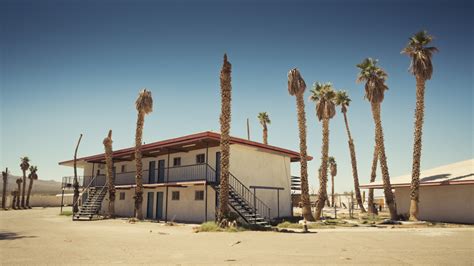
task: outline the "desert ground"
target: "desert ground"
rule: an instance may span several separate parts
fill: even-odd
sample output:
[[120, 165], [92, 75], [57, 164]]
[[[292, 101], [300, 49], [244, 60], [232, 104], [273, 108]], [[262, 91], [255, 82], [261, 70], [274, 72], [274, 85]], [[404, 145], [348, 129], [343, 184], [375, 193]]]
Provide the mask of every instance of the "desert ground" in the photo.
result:
[[125, 219], [73, 222], [70, 216], [59, 216], [59, 208], [33, 208], [32, 210], [0, 211], [0, 260], [2, 265], [19, 264], [203, 264], [357, 264], [440, 264], [474, 265], [474, 228], [350, 228], [313, 230], [310, 234], [248, 231], [231, 233], [225, 232], [193, 233], [193, 225], [181, 225], [169, 226], [162, 223], [142, 222], [132, 224]]

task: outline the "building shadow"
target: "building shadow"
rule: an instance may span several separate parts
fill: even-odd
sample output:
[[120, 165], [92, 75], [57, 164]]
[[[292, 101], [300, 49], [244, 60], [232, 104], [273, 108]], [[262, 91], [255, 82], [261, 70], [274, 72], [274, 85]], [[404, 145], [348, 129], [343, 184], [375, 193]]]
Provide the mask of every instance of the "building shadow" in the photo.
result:
[[5, 240], [14, 240], [28, 238], [35, 238], [38, 236], [27, 236], [19, 234], [12, 232], [2, 232], [4, 231], [0, 232], [0, 241]]
[[420, 182], [427, 182], [439, 180], [443, 183], [448, 183], [448, 182], [457, 180], [472, 176], [474, 173], [470, 173], [462, 176], [457, 176], [450, 178], [451, 174], [441, 174], [430, 176], [425, 177], [420, 179]]

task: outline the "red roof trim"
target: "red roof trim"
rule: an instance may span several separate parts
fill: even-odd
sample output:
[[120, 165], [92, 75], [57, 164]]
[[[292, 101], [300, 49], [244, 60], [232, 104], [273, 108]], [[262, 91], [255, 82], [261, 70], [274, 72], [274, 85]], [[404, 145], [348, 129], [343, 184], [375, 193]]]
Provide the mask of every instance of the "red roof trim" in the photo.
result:
[[[474, 180], [455, 180], [451, 181], [447, 181], [433, 182], [420, 183], [420, 186], [433, 186], [454, 185], [467, 185], [474, 184]], [[384, 188], [382, 184], [373, 185], [369, 184], [359, 186], [362, 188], [370, 188], [379, 189]], [[400, 184], [392, 184], [392, 188], [403, 187], [409, 187], [412, 185], [409, 183], [402, 183]]]
[[[169, 146], [176, 145], [185, 144], [191, 142], [200, 140], [209, 139], [220, 140], [220, 134], [218, 133], [206, 131], [207, 132], [203, 132], [194, 134], [151, 143], [142, 146], [142, 151], [146, 151], [151, 150], [158, 148], [165, 148]], [[286, 149], [260, 143], [239, 138], [235, 137], [231, 137], [231, 144], [240, 144], [254, 147], [285, 154], [291, 157], [291, 161], [294, 162], [299, 161], [300, 156], [298, 152], [293, 151]], [[114, 157], [122, 156], [130, 154], [131, 155], [134, 151], [134, 147], [117, 150], [112, 153]], [[104, 153], [94, 155], [80, 158], [76, 159], [79, 161], [83, 160], [86, 161], [99, 160], [104, 158]], [[59, 162], [60, 165], [68, 163], [73, 162], [73, 160], [69, 160], [65, 161]], [[308, 160], [312, 160], [312, 157], [308, 156]]]

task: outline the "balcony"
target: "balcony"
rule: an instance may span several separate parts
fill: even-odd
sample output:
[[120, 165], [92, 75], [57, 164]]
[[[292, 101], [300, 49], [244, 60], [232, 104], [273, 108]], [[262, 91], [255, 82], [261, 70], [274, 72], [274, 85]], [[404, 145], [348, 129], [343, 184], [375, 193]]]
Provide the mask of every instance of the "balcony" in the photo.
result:
[[[142, 170], [142, 176], [143, 184], [158, 184], [182, 182], [205, 181], [209, 183], [217, 183], [217, 178], [216, 171], [207, 164], [197, 164], [193, 165], [156, 168], [152, 170]], [[106, 175], [98, 175], [94, 177], [90, 176], [79, 177], [79, 182], [81, 187], [98, 186], [104, 186], [106, 183]], [[131, 172], [115, 173], [115, 185], [134, 185], [136, 172], [132, 170]], [[72, 184], [72, 177], [63, 177], [63, 187], [70, 187]]]

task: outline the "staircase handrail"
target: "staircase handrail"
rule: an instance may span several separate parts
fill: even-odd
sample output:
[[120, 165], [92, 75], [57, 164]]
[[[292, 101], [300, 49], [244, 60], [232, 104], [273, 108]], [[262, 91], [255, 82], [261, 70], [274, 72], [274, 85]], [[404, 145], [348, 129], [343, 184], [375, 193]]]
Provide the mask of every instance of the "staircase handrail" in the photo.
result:
[[[82, 193], [86, 190], [90, 188], [91, 184], [94, 182], [98, 175], [94, 175], [96, 176], [92, 176], [92, 178], [88, 184], [87, 186], [81, 188], [83, 189], [79, 192]], [[80, 199], [80, 195], [76, 200], [76, 201], [73, 202], [73, 206], [75, 206], [76, 202], [77, 204]], [[73, 210], [73, 215], [75, 214], [74, 211], [74, 207]]]

